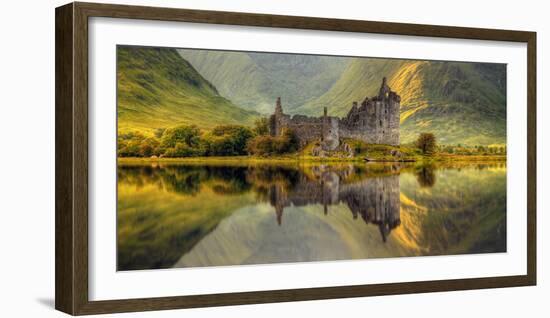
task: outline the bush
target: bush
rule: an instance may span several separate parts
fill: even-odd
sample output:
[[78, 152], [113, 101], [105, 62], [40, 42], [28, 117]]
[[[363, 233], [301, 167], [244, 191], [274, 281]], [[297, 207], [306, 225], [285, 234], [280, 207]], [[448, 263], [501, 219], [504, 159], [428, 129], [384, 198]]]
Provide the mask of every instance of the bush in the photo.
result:
[[274, 137], [266, 135], [261, 135], [254, 138], [249, 141], [247, 147], [248, 153], [263, 156], [290, 153], [296, 152], [299, 148], [299, 143], [297, 138], [295, 134], [290, 130], [284, 130], [281, 137]]
[[201, 149], [193, 148], [184, 143], [180, 142], [173, 147], [174, 148], [169, 148], [165, 151], [164, 156], [167, 157], [194, 157], [203, 155], [203, 153], [199, 150]]
[[265, 117], [261, 117], [255, 121], [253, 130], [256, 135], [268, 135], [269, 133], [269, 119]]
[[262, 156], [266, 156], [272, 154], [274, 151], [274, 141], [275, 137], [264, 135], [260, 135], [250, 140], [247, 146], [247, 151], [251, 154]]
[[297, 137], [293, 131], [291, 130], [284, 130], [279, 142], [280, 146], [278, 150], [278, 153], [290, 153], [298, 151], [299, 147], [299, 142]]

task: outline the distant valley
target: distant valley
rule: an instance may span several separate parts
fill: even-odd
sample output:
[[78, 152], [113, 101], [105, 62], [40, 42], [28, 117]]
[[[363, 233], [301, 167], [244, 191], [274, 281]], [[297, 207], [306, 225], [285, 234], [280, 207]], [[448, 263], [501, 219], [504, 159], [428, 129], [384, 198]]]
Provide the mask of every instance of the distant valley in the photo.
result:
[[221, 94], [243, 108], [266, 114], [272, 114], [274, 103], [277, 97], [283, 97], [286, 112], [295, 113], [295, 109], [304, 104], [321, 96], [328, 91], [339, 78], [351, 59], [342, 57], [336, 57], [305, 55], [269, 53], [212, 51], [185, 49], [178, 49], [179, 54], [192, 64], [200, 74], [216, 86]]

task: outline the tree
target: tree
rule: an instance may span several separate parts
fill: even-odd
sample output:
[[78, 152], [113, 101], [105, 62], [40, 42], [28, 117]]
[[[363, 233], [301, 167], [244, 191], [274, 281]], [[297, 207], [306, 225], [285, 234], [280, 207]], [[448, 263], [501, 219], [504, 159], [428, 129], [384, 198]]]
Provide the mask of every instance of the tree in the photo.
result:
[[176, 127], [167, 129], [163, 133], [161, 141], [161, 145], [166, 148], [174, 148], [177, 143], [183, 143], [189, 147], [195, 147], [199, 145], [200, 137], [200, 132], [199, 128], [193, 125], [184, 125]]
[[159, 153], [155, 153], [155, 150], [159, 147], [160, 143], [159, 142], [156, 138], [152, 137], [145, 139], [141, 142], [139, 152], [140, 156], [147, 157], [149, 157], [153, 155], [159, 155]]
[[274, 150], [274, 145], [273, 147], [275, 137], [261, 135], [249, 140], [247, 145], [247, 149], [249, 153], [257, 155], [264, 156], [271, 155]]
[[279, 142], [280, 143], [280, 147], [278, 150], [279, 153], [289, 153], [296, 152], [299, 148], [299, 141], [297, 137], [293, 131], [289, 129], [285, 129], [283, 132]]
[[177, 142], [179, 143], [176, 143], [175, 147], [167, 149], [165, 153], [163, 154], [167, 157], [191, 157], [198, 156], [202, 155], [202, 154], [199, 149], [193, 148], [186, 144], [182, 142]]
[[254, 136], [253, 132], [247, 127], [236, 125], [222, 125], [214, 128], [211, 132], [208, 144], [212, 155], [244, 155], [247, 153], [246, 149], [248, 141]]
[[421, 133], [418, 138], [416, 142], [416, 146], [420, 149], [423, 154], [429, 154], [433, 153], [436, 147], [436, 138], [434, 134], [430, 133]]
[[166, 129], [164, 128], [159, 128], [155, 129], [155, 130], [154, 134], [156, 138], [161, 139]]
[[120, 135], [117, 140], [117, 148], [118, 146], [117, 152], [119, 156], [124, 157], [137, 157], [141, 156], [141, 144], [145, 139], [144, 135], [138, 132], [130, 132], [128, 133], [124, 133]]
[[269, 133], [269, 119], [265, 117], [261, 117], [261, 118], [256, 119], [253, 130], [256, 135], [268, 135]]

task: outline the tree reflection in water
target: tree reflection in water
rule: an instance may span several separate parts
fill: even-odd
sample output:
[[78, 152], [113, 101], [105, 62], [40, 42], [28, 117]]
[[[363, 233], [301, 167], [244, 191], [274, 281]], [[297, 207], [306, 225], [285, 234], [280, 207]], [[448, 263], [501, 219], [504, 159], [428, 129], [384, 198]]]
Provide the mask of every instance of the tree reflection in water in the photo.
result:
[[[340, 236], [345, 235], [349, 239], [366, 235], [358, 229], [340, 218], [331, 218], [331, 211], [348, 211], [350, 220], [361, 220], [365, 227], [375, 226], [379, 234], [377, 241], [385, 246], [393, 232], [399, 229], [398, 235], [384, 252], [353, 252], [358, 255], [385, 255], [390, 256], [419, 255], [432, 255], [502, 251], [506, 249], [505, 196], [505, 163], [471, 164], [448, 167], [437, 167], [433, 165], [379, 164], [266, 164], [248, 165], [156, 164], [119, 165], [118, 170], [118, 212], [117, 221], [118, 269], [123, 270], [171, 267], [219, 226], [222, 221], [231, 217], [235, 211], [248, 206], [255, 214], [263, 211], [262, 205], [271, 207], [274, 226], [296, 228], [296, 217], [287, 218], [285, 214], [310, 209], [324, 214], [327, 224], [334, 221]], [[323, 249], [323, 259], [341, 259], [338, 250]], [[269, 227], [261, 230], [265, 240], [280, 240], [270, 236], [277, 229]], [[238, 264], [244, 261], [221, 259], [208, 265]], [[315, 228], [303, 228], [303, 235], [313, 238]], [[481, 180], [471, 170], [488, 171]], [[269, 262], [283, 261], [284, 257], [272, 254]], [[403, 173], [416, 179], [416, 186], [410, 183], [411, 178], [403, 177]], [[437, 192], [430, 192], [435, 185], [443, 181]], [[403, 210], [410, 213], [403, 224]], [[472, 196], [471, 191], [481, 193], [480, 197]], [[303, 219], [303, 227], [313, 226]], [[252, 224], [250, 218], [238, 221]], [[331, 232], [324, 229], [324, 235], [336, 235]], [[457, 212], [441, 214], [444, 209]], [[231, 240], [226, 232], [225, 240]], [[474, 188], [469, 184], [475, 181]]]
[[368, 169], [359, 169], [352, 165], [319, 165], [305, 168], [296, 166], [211, 166], [181, 165], [163, 167], [157, 166], [130, 166], [119, 169], [119, 182], [140, 185], [154, 182], [167, 191], [190, 195], [194, 195], [200, 192], [202, 183], [209, 183], [215, 193], [223, 195], [232, 195], [250, 191], [255, 192], [258, 202], [268, 202], [274, 207], [277, 223], [281, 225], [285, 207], [321, 204], [326, 214], [329, 210], [328, 206], [345, 203], [356, 220], [360, 216], [365, 223], [378, 225], [383, 242], [391, 231], [400, 224], [399, 177], [400, 165], [384, 165], [370, 175]]

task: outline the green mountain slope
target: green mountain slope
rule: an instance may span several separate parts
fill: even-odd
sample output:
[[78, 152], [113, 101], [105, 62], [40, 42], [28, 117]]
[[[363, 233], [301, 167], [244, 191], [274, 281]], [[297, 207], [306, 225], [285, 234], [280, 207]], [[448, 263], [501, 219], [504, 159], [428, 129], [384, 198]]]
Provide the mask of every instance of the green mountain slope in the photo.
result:
[[322, 95], [337, 81], [350, 59], [350, 58], [288, 54], [241, 52], [217, 51], [186, 49], [181, 49], [177, 51], [197, 69], [199, 73], [215, 85], [222, 95], [244, 108], [264, 113], [272, 113], [276, 97], [282, 97], [285, 108], [289, 113], [294, 113], [294, 108]]
[[219, 124], [252, 124], [258, 114], [254, 112], [243, 110], [221, 96], [213, 85], [202, 77], [191, 65], [179, 55], [175, 49], [163, 48], [128, 47], [117, 47], [117, 100], [118, 126], [119, 132], [135, 130], [146, 132], [151, 132], [158, 128], [164, 128], [182, 124], [195, 124], [207, 129]]
[[377, 94], [383, 76], [387, 77], [390, 87], [401, 96], [401, 143], [412, 142], [420, 132], [434, 132], [440, 143], [447, 144], [480, 144], [485, 145], [506, 142], [506, 72], [505, 65], [493, 64], [400, 60], [374, 59], [354, 59], [348, 66], [340, 78], [327, 93], [295, 110], [303, 114], [320, 115], [323, 107], [327, 106], [330, 114], [344, 116], [350, 108], [353, 101], [362, 101], [365, 97]]

